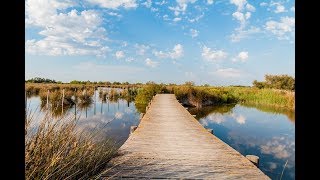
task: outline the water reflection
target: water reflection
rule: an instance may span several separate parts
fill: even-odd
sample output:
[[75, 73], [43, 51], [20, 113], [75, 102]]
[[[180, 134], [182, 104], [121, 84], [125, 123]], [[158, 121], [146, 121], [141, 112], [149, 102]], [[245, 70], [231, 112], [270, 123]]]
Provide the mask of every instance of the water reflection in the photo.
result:
[[[53, 119], [59, 119], [70, 115], [78, 118], [78, 124], [80, 129], [85, 131], [97, 133], [97, 139], [108, 139], [116, 143], [117, 146], [121, 146], [129, 136], [130, 127], [134, 125], [138, 125], [140, 113], [136, 109], [133, 100], [129, 93], [124, 93], [128, 89], [99, 88], [95, 91], [90, 92], [86, 91], [69, 91], [64, 93], [65, 97], [63, 100], [62, 90], [54, 91], [50, 92], [49, 94], [45, 92], [38, 96], [34, 96], [27, 99], [28, 111], [35, 111], [37, 108], [41, 110], [37, 113], [42, 115], [49, 112]], [[37, 124], [34, 125], [36, 128]]]
[[250, 104], [246, 103], [241, 105], [244, 105], [242, 106], [249, 107], [259, 109], [261, 111], [270, 113], [279, 114], [283, 114], [287, 116], [289, 120], [293, 122], [294, 124], [295, 120], [295, 114], [294, 110], [292, 110], [285, 108], [269, 106], [264, 105]]
[[295, 163], [294, 118], [294, 113], [288, 110], [276, 108], [252, 105], [241, 105], [233, 105], [198, 108], [190, 108], [189, 110], [191, 114], [195, 114], [200, 123], [205, 127], [213, 129], [215, 135], [232, 147], [244, 155], [253, 154], [260, 157], [260, 169], [272, 179], [279, 179], [285, 164], [288, 160], [282, 179], [295, 179]]

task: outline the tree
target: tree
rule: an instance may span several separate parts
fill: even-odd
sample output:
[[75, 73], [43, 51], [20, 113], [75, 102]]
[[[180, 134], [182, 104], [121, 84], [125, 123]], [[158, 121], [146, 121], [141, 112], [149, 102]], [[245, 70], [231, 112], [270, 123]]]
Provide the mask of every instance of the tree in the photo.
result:
[[259, 82], [256, 80], [253, 81], [253, 86], [261, 89], [262, 88], [271, 88], [278, 89], [291, 90], [295, 90], [295, 80], [293, 77], [286, 75], [267, 75], [269, 74], [265, 75], [265, 82]]
[[45, 78], [36, 77], [31, 79], [30, 79], [25, 82], [36, 83], [58, 83], [54, 80], [53, 80]]

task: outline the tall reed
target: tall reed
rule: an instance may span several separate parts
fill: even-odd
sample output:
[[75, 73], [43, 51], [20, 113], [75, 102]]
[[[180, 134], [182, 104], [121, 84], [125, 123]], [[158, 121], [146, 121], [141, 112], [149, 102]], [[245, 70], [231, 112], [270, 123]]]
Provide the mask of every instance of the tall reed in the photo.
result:
[[37, 125], [35, 129], [33, 125], [36, 119], [32, 116], [27, 116], [25, 123], [25, 177], [27, 180], [32, 179], [89, 179], [93, 178], [103, 171], [107, 163], [115, 152], [115, 148], [111, 142], [107, 140], [97, 140], [96, 136], [97, 132], [89, 133], [79, 129], [77, 123], [77, 119], [71, 116], [64, 117], [59, 119], [53, 119], [50, 115], [46, 114], [41, 120], [39, 125]]

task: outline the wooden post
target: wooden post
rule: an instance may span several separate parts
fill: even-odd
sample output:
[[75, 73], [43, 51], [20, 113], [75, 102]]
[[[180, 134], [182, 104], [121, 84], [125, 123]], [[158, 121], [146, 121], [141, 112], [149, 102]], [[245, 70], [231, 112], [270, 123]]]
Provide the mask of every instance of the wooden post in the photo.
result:
[[63, 111], [64, 99], [64, 88], [62, 91], [62, 113], [63, 115]]
[[94, 115], [96, 115], [96, 92], [94, 87]]
[[255, 166], [259, 167], [259, 157], [254, 155], [246, 155], [245, 157], [252, 162]]
[[75, 113], [75, 120], [76, 118], [76, 102], [75, 105], [75, 110], [74, 115]]
[[209, 133], [213, 134], [213, 129], [207, 128], [206, 129]]
[[130, 129], [130, 134], [128, 135], [131, 135], [137, 128], [137, 126], [131, 126]]
[[144, 115], [144, 113], [140, 113], [140, 118], [138, 119], [142, 119]]
[[103, 102], [103, 101], [102, 99], [101, 106], [101, 114], [102, 114]]

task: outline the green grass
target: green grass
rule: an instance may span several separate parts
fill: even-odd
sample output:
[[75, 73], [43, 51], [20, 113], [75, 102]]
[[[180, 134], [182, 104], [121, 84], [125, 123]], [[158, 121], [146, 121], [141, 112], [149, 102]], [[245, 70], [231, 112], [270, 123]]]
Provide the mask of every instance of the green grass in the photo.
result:
[[281, 90], [267, 89], [249, 88], [229, 87], [228, 88], [224, 88], [228, 91], [236, 97], [237, 97], [240, 102], [255, 104], [268, 105], [277, 107], [281, 107], [295, 110], [295, 96], [294, 92], [290, 91]]
[[105, 169], [106, 163], [110, 160], [116, 149], [114, 147], [108, 140], [99, 140], [95, 139], [96, 133], [89, 133], [82, 131], [77, 128], [77, 120], [73, 117], [65, 117], [61, 119], [52, 119], [48, 114], [40, 120], [40, 125], [34, 130], [31, 125], [36, 120], [33, 116], [29, 115], [25, 122], [25, 177], [27, 180], [32, 179], [86, 179], [93, 178]]

